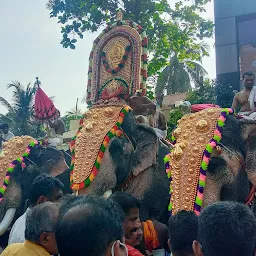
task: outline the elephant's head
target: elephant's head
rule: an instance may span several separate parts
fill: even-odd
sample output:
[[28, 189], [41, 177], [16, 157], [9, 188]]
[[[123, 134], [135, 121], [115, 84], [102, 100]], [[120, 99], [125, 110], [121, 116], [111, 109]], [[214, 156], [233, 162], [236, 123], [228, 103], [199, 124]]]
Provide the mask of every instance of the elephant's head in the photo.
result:
[[15, 137], [7, 143], [4, 146], [3, 152], [1, 153], [0, 164], [1, 183], [0, 220], [0, 235], [3, 235], [12, 222], [23, 213], [25, 201], [28, 197], [30, 187], [34, 179], [42, 172], [48, 173], [53, 176], [57, 176], [68, 170], [68, 166], [66, 164], [63, 154], [59, 151], [53, 148], [41, 146], [37, 141], [30, 137], [24, 136], [26, 137]]
[[216, 149], [213, 153], [209, 164], [204, 197], [204, 207], [216, 201], [224, 201], [229, 200], [238, 201], [242, 203], [245, 203], [251, 188], [256, 185], [256, 122], [252, 122], [245, 120], [239, 120], [232, 116], [229, 116], [226, 121], [225, 127], [223, 128], [221, 145], [221, 154], [216, 153]]
[[248, 178], [253, 182], [255, 167], [253, 154], [255, 154], [255, 133], [256, 127], [246, 125], [237, 120], [232, 114], [233, 110], [213, 109], [204, 110], [194, 114], [185, 115], [179, 122], [178, 127], [174, 132], [174, 136], [176, 139], [176, 144], [173, 151], [168, 156], [168, 161], [167, 161], [169, 176], [171, 180], [172, 192], [170, 205], [170, 209], [175, 213], [179, 210], [183, 209], [188, 210], [193, 210], [199, 215], [201, 208], [220, 200], [230, 200], [244, 202], [250, 190], [250, 184]]
[[[109, 142], [104, 148], [104, 153], [102, 159], [100, 159], [100, 166], [97, 173], [91, 183], [85, 184], [85, 187], [79, 190], [79, 194], [83, 194], [94, 193], [102, 195], [106, 192], [119, 190], [129, 192], [141, 201], [144, 200], [146, 192], [155, 184], [162, 179], [165, 181], [158, 185], [164, 187], [168, 196], [168, 180], [165, 173], [163, 160], [164, 156], [168, 151], [168, 148], [159, 141], [153, 128], [147, 125], [137, 123], [132, 112], [127, 112], [120, 127], [121, 135], [117, 135], [111, 138]], [[86, 156], [86, 151], [92, 147], [91, 142], [94, 142], [94, 139], [88, 140], [84, 140], [84, 146], [80, 146], [83, 141], [83, 132], [87, 134], [83, 129], [82, 134], [76, 139], [75, 154], [77, 162], [75, 164], [76, 175], [82, 175], [86, 172], [85, 163], [89, 164], [90, 162]], [[83, 125], [84, 129], [89, 128], [93, 131], [94, 127], [89, 127], [88, 122], [93, 123], [99, 120], [91, 121], [87, 119]], [[90, 158], [92, 157], [91, 152], [88, 152]], [[92, 173], [90, 168], [88, 175]], [[103, 122], [108, 122], [102, 118]], [[95, 129], [94, 133], [98, 132]], [[80, 167], [82, 169], [76, 169]]]
[[136, 177], [149, 168], [157, 164], [157, 157], [158, 149], [157, 138], [155, 132], [151, 127], [137, 123], [132, 113], [127, 113], [121, 126], [122, 131], [124, 132], [122, 136], [116, 136], [111, 139], [107, 147], [106, 147], [98, 173], [94, 180], [91, 182], [90, 186], [84, 188], [80, 193], [94, 193], [103, 195], [107, 190], [115, 190], [122, 187], [129, 177]]

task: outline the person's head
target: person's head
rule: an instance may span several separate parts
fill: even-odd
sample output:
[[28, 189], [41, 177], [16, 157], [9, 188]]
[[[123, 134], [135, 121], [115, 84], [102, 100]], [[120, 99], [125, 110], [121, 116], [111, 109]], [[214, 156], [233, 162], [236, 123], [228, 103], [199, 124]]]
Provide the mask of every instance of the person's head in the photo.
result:
[[127, 250], [123, 244], [123, 232], [121, 222], [121, 214], [118, 207], [112, 202], [104, 199], [104, 198], [93, 195], [89, 195], [87, 196], [80, 196], [75, 198], [71, 198], [64, 201], [60, 209], [60, 213], [56, 231], [56, 239], [59, 250], [59, 254], [62, 256], [68, 256], [72, 255], [81, 256], [87, 255], [88, 256], [108, 256], [112, 255], [119, 256], [127, 255]]
[[197, 241], [194, 241], [193, 248], [196, 256], [231, 256], [235, 255], [244, 256], [252, 256], [254, 253], [256, 243], [256, 221], [252, 211], [245, 205], [235, 202], [218, 202], [207, 207], [203, 210], [198, 220], [198, 236]]
[[34, 181], [30, 190], [29, 197], [29, 203], [30, 207], [34, 207], [35, 205], [43, 203], [49, 201], [54, 202], [58, 202], [62, 199], [63, 194], [62, 190], [64, 185], [58, 180], [58, 179], [46, 174], [42, 174], [38, 176], [37, 176]]
[[190, 255], [194, 255], [192, 245], [193, 245], [193, 241], [197, 238], [198, 224], [198, 219], [194, 212], [182, 210], [175, 215], [171, 216], [169, 219], [169, 241], [168, 241], [170, 249], [172, 252], [174, 256], [178, 256], [183, 255], [181, 256]]
[[2, 130], [4, 134], [7, 134], [9, 131], [9, 125], [7, 124], [3, 124], [3, 126], [2, 124], [0, 128], [2, 129]]
[[120, 192], [116, 192], [109, 197], [109, 200], [111, 200], [118, 204], [123, 211], [125, 215], [125, 217], [122, 223], [126, 239], [131, 239], [131, 236], [134, 236], [134, 233], [138, 235], [136, 240], [136, 244], [132, 245], [135, 246], [139, 245], [142, 239], [142, 232], [140, 232], [141, 226], [139, 215], [140, 202], [135, 198], [129, 194], [128, 193]]
[[58, 252], [55, 236], [56, 223], [58, 218], [59, 204], [50, 202], [47, 202], [42, 204], [38, 205], [28, 212], [26, 220], [25, 235], [25, 239], [29, 241], [37, 244], [44, 248], [50, 255], [57, 254]]
[[143, 235], [142, 226], [141, 222], [137, 222], [134, 227], [133, 229], [130, 229], [128, 234], [126, 233], [125, 239], [125, 243], [131, 246], [135, 247], [140, 245], [143, 238]]
[[247, 89], [251, 89], [254, 85], [255, 80], [255, 76], [253, 72], [249, 71], [248, 71], [244, 73], [242, 77], [243, 79], [244, 87]]
[[60, 151], [52, 147], [46, 147], [38, 146], [30, 155], [30, 159], [36, 163], [42, 172], [50, 174], [55, 177], [62, 174], [65, 171], [69, 169], [65, 159], [64, 154]]

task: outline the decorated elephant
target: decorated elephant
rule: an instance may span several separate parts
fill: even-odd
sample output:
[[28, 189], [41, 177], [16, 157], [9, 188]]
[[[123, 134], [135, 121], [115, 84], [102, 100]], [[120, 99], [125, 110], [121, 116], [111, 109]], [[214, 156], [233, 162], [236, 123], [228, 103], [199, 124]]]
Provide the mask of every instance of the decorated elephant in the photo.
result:
[[146, 92], [147, 68], [147, 37], [142, 27], [131, 21], [122, 21], [122, 15], [119, 11], [117, 22], [108, 26], [99, 37], [95, 40], [89, 61], [87, 92], [87, 103], [90, 108], [85, 114], [77, 134], [71, 144], [72, 163], [71, 168], [71, 186], [76, 194], [85, 194], [92, 193], [109, 195], [113, 190], [125, 191], [133, 195], [141, 201], [141, 216], [143, 220], [148, 219], [150, 208], [155, 208], [166, 212], [168, 203], [168, 192], [169, 182], [165, 172], [163, 158], [169, 151], [168, 147], [159, 141], [153, 128], [147, 125], [137, 123], [131, 107], [135, 106], [134, 113], [146, 115], [156, 109], [155, 104], [145, 96]]
[[256, 180], [256, 123], [251, 123], [239, 120], [234, 116], [232, 109], [210, 108], [192, 114], [188, 114], [184, 116], [179, 120], [177, 129], [173, 133], [173, 138], [174, 147], [171, 151], [165, 158], [168, 176], [170, 180], [170, 187], [171, 197], [169, 205], [169, 210], [171, 214], [175, 214], [180, 210], [193, 210], [198, 216], [202, 208], [217, 201], [221, 201], [230, 200], [245, 203], [248, 205], [254, 205], [254, 201]]
[[31, 137], [27, 136], [20, 137], [14, 137], [9, 141], [4, 143], [3, 150], [0, 155], [0, 180], [1, 184], [0, 193], [0, 235], [1, 237], [16, 219], [23, 214], [25, 206], [25, 202], [28, 197], [29, 190], [32, 183], [36, 176], [43, 172], [47, 173], [53, 176], [57, 177], [61, 175], [65, 172], [69, 175], [69, 170], [64, 158], [63, 153], [53, 148], [41, 146], [40, 143]]
[[[92, 143], [83, 143], [84, 136], [78, 136], [76, 141], [77, 145], [73, 157], [76, 158], [76, 163], [79, 167], [74, 169], [72, 175], [73, 189], [81, 194], [93, 193], [102, 195], [111, 191], [124, 191], [130, 193], [141, 201], [141, 213], [142, 219], [147, 219], [150, 208], [160, 209], [166, 212], [168, 201], [169, 182], [165, 172], [165, 168], [163, 160], [165, 155], [169, 152], [169, 148], [158, 140], [154, 130], [150, 126], [138, 124], [137, 123], [131, 111], [126, 114], [120, 128], [121, 134], [112, 137], [104, 149], [100, 146], [102, 151], [98, 154], [98, 161], [92, 168], [88, 168], [88, 165], [93, 164], [89, 159], [96, 159], [92, 149], [88, 147], [94, 147], [92, 138]], [[87, 128], [82, 128], [81, 133], [85, 130]], [[99, 159], [99, 155], [102, 155], [102, 159]], [[96, 147], [96, 154], [98, 148]]]

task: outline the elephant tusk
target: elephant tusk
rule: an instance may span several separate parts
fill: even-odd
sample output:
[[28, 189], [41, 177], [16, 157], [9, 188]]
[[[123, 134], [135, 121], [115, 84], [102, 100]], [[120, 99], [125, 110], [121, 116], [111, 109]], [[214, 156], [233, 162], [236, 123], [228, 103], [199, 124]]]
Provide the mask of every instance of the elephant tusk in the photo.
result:
[[110, 190], [106, 191], [103, 195], [103, 197], [107, 199], [109, 197], [112, 195], [112, 190]]
[[15, 215], [16, 209], [17, 208], [9, 208], [6, 212], [3, 219], [2, 220], [0, 224], [0, 236], [2, 236], [6, 231], [9, 227], [12, 222], [13, 219]]

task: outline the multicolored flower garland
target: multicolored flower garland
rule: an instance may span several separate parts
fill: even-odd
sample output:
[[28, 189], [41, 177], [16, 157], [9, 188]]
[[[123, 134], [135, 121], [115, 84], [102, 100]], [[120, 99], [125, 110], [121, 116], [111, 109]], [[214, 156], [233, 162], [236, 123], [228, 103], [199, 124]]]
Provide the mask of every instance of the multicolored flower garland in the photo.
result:
[[22, 156], [12, 161], [10, 164], [5, 177], [3, 186], [0, 189], [0, 202], [2, 202], [4, 194], [7, 189], [7, 188], [10, 183], [10, 179], [15, 168], [18, 164], [21, 164], [23, 170], [26, 166], [25, 161], [26, 161], [31, 152], [32, 148], [36, 146], [37, 145], [41, 145], [41, 142], [35, 141], [31, 141], [25, 151], [22, 155]]
[[141, 26], [134, 22], [127, 20], [120, 20], [106, 27], [100, 35], [95, 39], [92, 50], [89, 57], [88, 79], [87, 86], [87, 92], [86, 101], [89, 106], [93, 105], [92, 104], [91, 94], [92, 90], [92, 75], [93, 57], [94, 51], [98, 43], [103, 36], [108, 32], [118, 26], [129, 26], [133, 28], [140, 34], [141, 40], [142, 51], [141, 60], [141, 69], [140, 76], [141, 78], [140, 89], [142, 89], [142, 95], [145, 95], [146, 93], [147, 70], [148, 60], [148, 40], [146, 34], [146, 33]]
[[[126, 89], [124, 89], [125, 91], [128, 90], [128, 85], [124, 79], [120, 77], [116, 77], [112, 79], [105, 82], [102, 86], [98, 92], [98, 97], [101, 97], [102, 96], [102, 92], [104, 91], [106, 87], [110, 82], [114, 80], [122, 84], [120, 85], [122, 86]], [[125, 95], [119, 95], [120, 98], [124, 98], [123, 96]]]
[[[199, 215], [201, 211], [203, 203], [203, 196], [205, 185], [206, 178], [206, 174], [208, 167], [211, 155], [214, 149], [218, 146], [221, 141], [222, 137], [222, 132], [227, 116], [230, 115], [234, 114], [234, 110], [230, 108], [226, 108], [222, 110], [222, 111], [219, 118], [218, 118], [215, 131], [213, 137], [206, 146], [202, 158], [202, 162], [201, 162], [199, 179], [197, 189], [197, 194], [195, 200], [194, 207], [194, 211], [196, 215]], [[168, 178], [171, 184], [172, 178], [172, 176], [169, 161], [170, 163], [170, 152], [169, 154], [165, 156], [164, 161]], [[168, 208], [171, 216], [172, 213], [172, 204], [171, 202], [172, 188], [170, 184], [170, 202]], [[177, 142], [173, 134], [172, 136], [172, 141], [174, 145]]]
[[129, 52], [130, 52], [131, 46], [127, 46], [125, 50], [125, 52], [121, 60], [121, 61], [115, 69], [111, 69], [111, 68], [108, 62], [106, 57], [106, 53], [103, 51], [101, 54], [101, 59], [103, 64], [105, 68], [108, 73], [115, 74], [119, 72], [124, 66], [126, 60], [127, 60]]
[[83, 119], [81, 119], [80, 124], [80, 126], [77, 133], [73, 138], [71, 143], [70, 144], [71, 153], [72, 157], [72, 161], [70, 179], [70, 184], [71, 188], [75, 191], [79, 191], [81, 189], [85, 187], [88, 187], [97, 175], [106, 149], [107, 148], [110, 141], [114, 136], [122, 136], [122, 132], [120, 128], [123, 122], [125, 115], [132, 109], [128, 106], [124, 106], [120, 112], [118, 121], [117, 122], [113, 128], [109, 131], [105, 137], [99, 150], [99, 152], [90, 175], [86, 180], [79, 184], [75, 184], [73, 180], [73, 174], [75, 159], [75, 142], [78, 135], [83, 127]]

